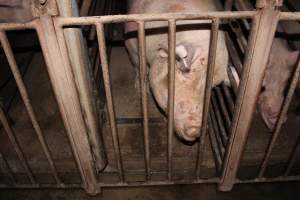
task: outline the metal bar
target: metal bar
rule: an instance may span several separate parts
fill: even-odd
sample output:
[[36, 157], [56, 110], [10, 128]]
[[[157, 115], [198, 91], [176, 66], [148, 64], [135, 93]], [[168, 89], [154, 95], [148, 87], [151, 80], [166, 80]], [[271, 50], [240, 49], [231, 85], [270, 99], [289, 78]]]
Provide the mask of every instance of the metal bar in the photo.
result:
[[226, 11], [221, 12], [219, 11], [217, 12], [212, 12], [190, 13], [170, 13], [148, 14], [142, 14], [120, 15], [97, 16], [83, 17], [58, 17], [55, 19], [57, 24], [61, 26], [72, 25], [89, 25], [97, 23], [115, 23], [135, 21], [149, 21], [180, 20], [213, 19], [217, 18], [228, 19], [246, 18], [250, 18], [254, 17], [257, 11], [238, 11], [234, 12]]
[[[82, 179], [83, 188], [90, 194], [95, 194], [99, 192], [99, 189], [96, 185], [98, 181], [95, 172], [95, 166], [93, 160], [92, 153], [89, 144], [87, 133], [79, 100], [74, 79], [71, 68], [66, 60], [67, 57], [62, 55], [60, 49], [57, 38], [53, 20], [49, 15], [43, 15], [36, 23], [36, 28], [42, 49], [51, 83], [53, 88], [59, 108], [66, 130], [77, 165]], [[63, 33], [61, 29], [60, 34]]]
[[206, 147], [205, 142], [208, 134], [206, 130], [205, 133], [202, 133], [199, 140], [197, 147], [197, 158], [195, 170], [196, 175], [196, 179], [200, 179], [201, 170], [201, 166], [203, 161], [204, 156]]
[[295, 21], [296, 20], [300, 20], [300, 12], [281, 12], [280, 15], [280, 20], [291, 20]]
[[213, 95], [212, 102], [212, 110], [211, 110], [213, 114], [212, 117], [213, 122], [215, 121], [219, 131], [221, 138], [220, 138], [222, 146], [222, 156], [224, 152], [224, 146], [226, 146], [228, 139], [227, 132], [224, 127], [224, 123], [223, 122], [222, 117], [218, 108], [218, 104], [217, 106], [215, 95]]
[[233, 115], [234, 109], [234, 101], [232, 97], [231, 93], [227, 85], [223, 83], [221, 86], [223, 91], [224, 91], [224, 94], [226, 98], [225, 99], [228, 105], [229, 110], [231, 114], [232, 115]]
[[17, 182], [13, 172], [10, 166], [9, 165], [9, 164], [1, 152], [0, 155], [0, 163], [3, 163], [4, 166], [2, 170], [3, 170], [3, 173], [7, 174], [12, 183], [15, 185]]
[[84, 0], [81, 6], [80, 11], [80, 16], [84, 16], [88, 15], [92, 1], [93, 0]]
[[234, 0], [227, 0], [225, 1], [224, 10], [228, 11], [232, 10], [233, 4], [234, 4]]
[[300, 176], [298, 175], [296, 176], [290, 176], [286, 177], [282, 176], [273, 178], [259, 178], [247, 180], [241, 180], [237, 179], [236, 182], [237, 183], [254, 183], [271, 182], [277, 182], [294, 181], [298, 181], [300, 180]]
[[111, 85], [110, 80], [108, 63], [107, 58], [105, 37], [104, 34], [104, 28], [103, 24], [97, 22], [96, 26], [96, 30], [98, 39], [100, 58], [102, 66], [102, 68], [104, 83], [106, 98], [107, 107], [108, 111], [111, 130], [113, 140], [113, 144], [115, 153], [115, 157], [119, 174], [120, 181], [124, 183], [124, 173], [122, 160], [119, 142], [118, 135], [117, 127], [115, 118], [115, 114], [111, 89]]
[[299, 61], [296, 69], [293, 75], [291, 84], [290, 85], [287, 95], [283, 103], [276, 125], [269, 144], [261, 166], [259, 172], [258, 176], [259, 178], [263, 177], [265, 171], [273, 149], [275, 145], [275, 143], [278, 137], [282, 126], [285, 120], [287, 115], [288, 109], [292, 100], [293, 95], [298, 83], [300, 70], [300, 61]]
[[280, 14], [278, 9], [268, 1], [267, 6], [260, 9], [258, 9], [258, 15], [252, 20], [252, 27], [244, 64], [244, 68], [239, 88], [239, 92], [232, 122], [230, 138], [225, 159], [225, 164], [223, 169], [222, 178], [218, 189], [222, 191], [227, 191], [231, 190], [235, 181], [241, 158], [248, 134], [256, 104], [256, 101], [259, 94], [263, 79], [271, 46]]
[[22, 164], [25, 169], [26, 173], [30, 180], [32, 184], [37, 184], [36, 180], [30, 168], [22, 150], [21, 149], [20, 145], [11, 126], [10, 126], [8, 121], [2, 108], [0, 106], [0, 120], [4, 128], [4, 129], [8, 136], [13, 146], [16, 153]]
[[57, 170], [52, 157], [51, 153], [47, 144], [45, 140], [45, 138], [38, 122], [37, 119], [36, 115], [31, 104], [27, 90], [24, 83], [22, 79], [22, 76], [20, 72], [15, 59], [10, 45], [6, 35], [5, 32], [0, 31], [0, 39], [9, 64], [13, 75], [15, 79], [18, 88], [22, 99], [24, 103], [30, 119], [38, 137], [38, 139], [42, 147], [44, 153], [48, 161], [54, 177], [57, 183], [58, 184], [62, 183], [58, 175]]
[[208, 121], [209, 123], [212, 127], [209, 131], [208, 129], [208, 133], [210, 140], [212, 151], [215, 159], [214, 159], [216, 166], [216, 168], [218, 172], [219, 173], [221, 169], [222, 163], [221, 153], [218, 147], [218, 145], [215, 136], [216, 127], [215, 126], [212, 122], [212, 117], [210, 114], [209, 117]]
[[138, 25], [138, 36], [139, 54], [140, 74], [140, 78], [141, 92], [142, 100], [143, 120], [144, 146], [145, 158], [146, 178], [148, 180], [150, 180], [150, 175], [151, 177], [150, 170], [150, 155], [149, 134], [149, 129], [148, 120], [149, 122], [148, 115], [148, 100], [147, 93], [148, 87], [146, 61], [146, 57], [145, 30], [145, 26], [144, 22], [139, 22]]
[[223, 114], [221, 115], [225, 117], [223, 118], [225, 122], [226, 130], [226, 132], [229, 131], [230, 127], [231, 121], [227, 108], [225, 102], [224, 97], [221, 92], [221, 88], [217, 87], [215, 89], [215, 94], [213, 98], [216, 99], [213, 101], [218, 101], [221, 109], [220, 109], [222, 113]]
[[174, 20], [169, 20], [168, 23], [169, 23], [168, 42], [168, 48], [169, 54], [168, 59], [169, 57], [168, 64], [168, 143], [167, 141], [168, 149], [167, 155], [168, 171], [168, 180], [171, 181], [172, 179], [172, 149], [173, 145], [172, 144], [174, 129], [174, 109], [175, 87], [175, 57], [176, 35], [176, 21]]
[[[221, 129], [221, 128], [217, 121], [218, 121], [217, 117], [215, 113], [216, 112], [215, 109], [211, 109], [210, 114], [212, 125], [214, 129], [215, 138], [217, 143], [217, 146], [220, 152], [220, 156], [222, 160], [223, 158], [225, 153], [225, 149], [223, 144], [222, 133], [220, 135]], [[214, 107], [213, 105], [212, 107]], [[220, 137], [221, 135], [221, 139]]]
[[30, 29], [34, 29], [35, 23], [35, 21], [30, 21], [32, 22], [24, 23], [0, 23], [0, 30], [4, 31], [9, 30], [21, 30]]
[[[211, 92], [212, 88], [214, 71], [215, 67], [216, 53], [218, 37], [219, 24], [219, 20], [218, 19], [214, 19], [213, 18], [211, 27], [210, 44], [208, 58], [208, 65], [206, 77], [205, 89], [204, 100], [202, 118], [202, 123], [201, 134], [202, 134], [206, 135], [207, 129], [207, 124], [209, 112], [209, 108], [211, 96]], [[199, 177], [201, 163], [197, 162], [196, 171], [196, 176]], [[202, 152], [198, 152], [203, 149], [199, 147], [198, 146], [198, 150], [197, 154], [198, 156], [197, 160], [200, 161], [202, 156]], [[200, 141], [198, 145], [200, 145], [202, 141]]]
[[298, 150], [299, 152], [300, 146], [300, 134], [299, 134], [295, 144], [289, 158], [287, 166], [285, 170], [284, 175], [285, 177], [288, 176], [291, 170], [294, 165], [294, 163], [296, 162], [297, 154]]

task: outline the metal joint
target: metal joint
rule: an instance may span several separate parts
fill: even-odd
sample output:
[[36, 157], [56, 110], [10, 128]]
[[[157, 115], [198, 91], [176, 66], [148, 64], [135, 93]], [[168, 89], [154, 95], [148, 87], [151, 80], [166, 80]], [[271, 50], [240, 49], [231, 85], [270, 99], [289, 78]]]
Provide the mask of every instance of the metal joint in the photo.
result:
[[58, 9], [55, 0], [32, 0], [32, 15], [35, 17], [39, 17], [46, 14], [53, 16], [55, 16], [59, 15]]

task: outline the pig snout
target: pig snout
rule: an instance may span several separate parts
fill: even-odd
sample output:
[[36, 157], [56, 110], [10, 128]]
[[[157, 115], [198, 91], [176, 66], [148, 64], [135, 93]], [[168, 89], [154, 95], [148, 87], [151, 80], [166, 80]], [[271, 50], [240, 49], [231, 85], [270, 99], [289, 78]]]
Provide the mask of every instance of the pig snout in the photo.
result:
[[198, 120], [198, 123], [194, 118], [190, 117], [189, 117], [184, 126], [183, 135], [184, 139], [189, 140], [187, 141], [192, 141], [196, 139], [200, 136], [200, 132], [201, 124]]

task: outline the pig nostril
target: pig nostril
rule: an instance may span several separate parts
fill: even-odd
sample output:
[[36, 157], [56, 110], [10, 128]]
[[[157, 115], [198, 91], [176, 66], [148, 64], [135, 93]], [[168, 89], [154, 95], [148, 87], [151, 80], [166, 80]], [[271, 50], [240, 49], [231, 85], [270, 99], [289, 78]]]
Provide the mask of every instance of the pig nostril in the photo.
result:
[[187, 136], [191, 138], [197, 138], [200, 134], [200, 127], [193, 126], [191, 127], [187, 127], [185, 130], [186, 137]]

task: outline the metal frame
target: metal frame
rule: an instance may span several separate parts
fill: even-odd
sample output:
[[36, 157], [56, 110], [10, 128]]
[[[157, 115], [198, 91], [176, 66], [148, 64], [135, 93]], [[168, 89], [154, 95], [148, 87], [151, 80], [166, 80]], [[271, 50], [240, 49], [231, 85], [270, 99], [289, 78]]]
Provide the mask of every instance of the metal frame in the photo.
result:
[[[30, 168], [26, 167], [28, 175], [31, 179], [32, 184], [24, 185], [0, 185], [0, 188], [29, 188], [52, 187], [56, 188], [83, 187], [88, 193], [93, 194], [100, 192], [100, 187], [125, 186], [160, 185], [194, 183], [218, 183], [220, 191], [230, 191], [235, 183], [281, 181], [300, 180], [300, 176], [287, 176], [295, 160], [295, 153], [292, 153], [285, 175], [277, 178], [269, 179], [263, 177], [263, 173], [268, 162], [270, 154], [288, 108], [299, 77], [300, 63], [298, 65], [282, 109], [276, 129], [262, 165], [260, 176], [256, 179], [250, 180], [238, 180], [236, 176], [251, 121], [254, 108], [263, 77], [269, 52], [275, 29], [279, 20], [300, 20], [300, 13], [289, 13], [279, 12], [277, 8], [278, 4], [270, 0], [265, 2], [264, 6], [257, 6], [257, 11], [251, 11], [192, 13], [142, 14], [128, 15], [121, 15], [94, 17], [52, 17], [46, 14], [31, 22], [23, 24], [15, 23], [0, 23], [0, 39], [11, 68], [14, 73], [19, 89], [46, 155], [57, 183], [53, 185], [41, 185], [36, 182]], [[211, 36], [208, 65], [203, 116], [203, 125], [201, 139], [198, 146], [197, 163], [195, 171], [195, 181], [173, 181], [172, 159], [174, 111], [175, 63], [176, 21], [181, 20], [195, 20], [197, 19], [208, 19], [212, 21]], [[138, 24], [138, 33], [140, 66], [141, 98], [143, 114], [143, 127], [146, 182], [130, 183], [126, 182], [119, 143], [116, 119], [114, 109], [106, 50], [104, 30], [104, 23], [134, 22]], [[19, 74], [10, 46], [7, 40], [5, 32], [11, 30], [20, 30], [23, 29], [35, 29], [38, 34], [50, 77], [65, 127], [67, 131], [82, 180], [82, 184], [74, 184], [68, 185], [61, 182], [59, 178], [52, 158], [31, 106], [22, 78]], [[78, 92], [65, 41], [64, 28], [68, 26], [79, 26], [81, 25], [90, 25], [95, 26], [99, 45], [99, 49], [110, 125], [119, 179], [117, 183], [107, 184], [98, 179], [88, 136], [88, 131], [84, 120]], [[159, 21], [168, 21], [169, 25], [169, 97], [168, 110], [169, 116], [168, 123], [167, 180], [161, 181], [151, 181], [151, 160], [149, 138], [148, 97], [147, 92], [148, 87], [146, 70], [145, 23], [149, 21]], [[220, 138], [216, 133], [222, 123], [218, 112], [222, 112], [229, 116], [228, 111], [224, 109], [217, 111], [215, 104], [218, 96], [211, 95], [212, 81], [215, 62], [218, 33], [220, 20], [247, 19], [252, 19], [251, 31], [241, 80], [238, 90], [238, 96], [235, 106], [229, 96], [225, 85], [223, 88], [227, 98], [220, 102], [230, 101], [230, 113], [234, 112], [232, 121], [227, 117], [222, 130], [230, 128], [230, 135], [223, 134]], [[218, 150], [217, 156], [218, 170], [223, 173], [220, 178], [204, 179], [200, 178], [203, 148], [205, 139], [208, 135], [214, 142], [214, 149]], [[7, 122], [5, 115], [1, 110], [0, 117], [1, 121], [15, 148], [22, 163], [26, 166], [26, 161], [14, 135], [11, 127]], [[211, 124], [214, 129], [208, 129], [207, 124]], [[299, 148], [298, 142], [293, 149]], [[219, 90], [216, 95], [221, 95]]]

